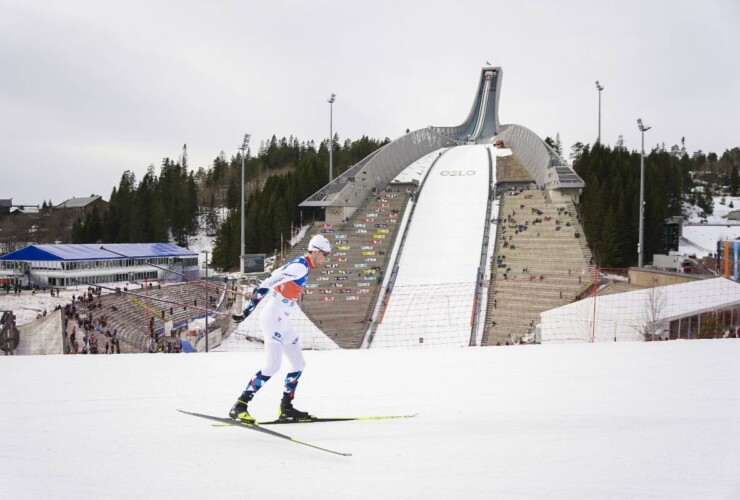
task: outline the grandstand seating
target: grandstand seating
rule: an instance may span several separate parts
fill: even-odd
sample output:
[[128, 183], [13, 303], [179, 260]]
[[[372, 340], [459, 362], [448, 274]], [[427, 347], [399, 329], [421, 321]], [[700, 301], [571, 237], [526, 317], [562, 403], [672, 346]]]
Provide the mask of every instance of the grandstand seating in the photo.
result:
[[[578, 298], [592, 286], [591, 256], [572, 203], [553, 203], [542, 189], [506, 191], [502, 194], [491, 271], [490, 289], [482, 345], [495, 345], [517, 343], [528, 338], [542, 311], [566, 304]], [[384, 272], [388, 271], [389, 259], [411, 191], [407, 186], [394, 186], [368, 197], [352, 217], [340, 224], [319, 223], [297, 244], [283, 262], [304, 254], [308, 240], [315, 234], [325, 234], [333, 244], [332, 256], [325, 265], [311, 273], [300, 301], [301, 308], [311, 321], [342, 348], [357, 348], [361, 345], [375, 306]], [[152, 301], [148, 314], [142, 300], [135, 297], [108, 295], [103, 300], [111, 329], [116, 328], [121, 339], [122, 353], [147, 351], [146, 317], [154, 317], [155, 331], [162, 331], [165, 320], [172, 320], [175, 325], [203, 315], [189, 307], [173, 306], [173, 314], [169, 315], [169, 306]], [[163, 297], [178, 303], [203, 305], [205, 293], [200, 283], [149, 288], [150, 296]], [[102, 350], [107, 339], [101, 337], [99, 344]], [[114, 313], [110, 312], [113, 305], [119, 310]], [[165, 318], [160, 315], [164, 308]]]
[[499, 219], [491, 268], [490, 289], [482, 345], [500, 345], [516, 343], [529, 339], [539, 318], [539, 313], [571, 302], [581, 297], [593, 282], [593, 269], [591, 255], [572, 203], [553, 204], [543, 189], [504, 191], [501, 195]]
[[[322, 268], [313, 270], [306, 284], [306, 289], [300, 300], [301, 309], [317, 326], [342, 348], [360, 348], [375, 305], [384, 271], [387, 267], [390, 255], [411, 191], [410, 187], [395, 185], [379, 192], [371, 194], [348, 220], [339, 224], [320, 224], [308, 237], [318, 233], [323, 234], [331, 241], [333, 248], [332, 256]], [[290, 254], [296, 256], [305, 253], [305, 244], [296, 246], [296, 250]]]
[[[101, 296], [99, 300], [103, 304], [103, 309], [80, 310], [81, 315], [91, 313], [95, 319], [103, 315], [108, 315], [108, 327], [110, 331], [116, 330], [120, 341], [120, 348], [122, 353], [148, 352], [149, 347], [147, 322], [154, 317], [154, 331], [161, 335], [166, 321], [172, 321], [174, 328], [185, 325], [189, 320], [203, 316], [203, 311], [191, 308], [191, 304], [203, 309], [206, 301], [205, 285], [195, 282], [164, 285], [161, 289], [157, 287], [148, 288], [146, 293], [142, 290], [132, 290], [132, 293], [168, 300], [182, 305], [172, 305], [154, 300], [149, 301], [148, 309], [145, 299], [129, 295], [106, 294]], [[222, 292], [214, 288], [208, 288], [212, 310], [218, 305]], [[104, 353], [105, 343], [109, 340], [103, 333], [96, 333], [99, 352]], [[215, 318], [209, 325], [209, 330], [224, 326], [225, 318]], [[81, 346], [83, 334], [78, 327], [78, 341]], [[182, 340], [190, 340], [194, 345], [196, 338], [182, 337]], [[228, 306], [224, 300], [222, 310], [228, 310]], [[164, 310], [164, 319], [161, 315]]]
[[500, 185], [506, 183], [513, 183], [534, 182], [534, 180], [527, 170], [516, 155], [512, 154], [508, 156], [496, 156], [496, 182]]

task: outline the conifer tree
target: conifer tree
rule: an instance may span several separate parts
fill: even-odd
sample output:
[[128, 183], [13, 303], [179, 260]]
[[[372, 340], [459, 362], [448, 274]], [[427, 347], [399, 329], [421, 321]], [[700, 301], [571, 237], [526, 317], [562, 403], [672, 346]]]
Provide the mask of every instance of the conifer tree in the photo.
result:
[[714, 206], [713, 195], [712, 191], [709, 186], [705, 186], [704, 192], [699, 194], [697, 198], [697, 205], [702, 211], [704, 217], [710, 216], [713, 214]]

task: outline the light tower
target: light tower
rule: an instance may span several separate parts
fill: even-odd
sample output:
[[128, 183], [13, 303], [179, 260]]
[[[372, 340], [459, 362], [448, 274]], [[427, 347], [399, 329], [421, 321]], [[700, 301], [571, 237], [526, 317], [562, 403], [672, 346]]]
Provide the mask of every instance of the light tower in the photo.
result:
[[241, 172], [241, 233], [240, 256], [240, 273], [244, 273], [245, 238], [245, 157], [248, 149], [251, 136], [249, 134], [245, 134], [242, 145], [238, 149], [242, 151]]
[[[209, 352], [208, 317], [208, 313], [207, 310], [204, 316], [205, 320], [205, 353]], [[205, 269], [205, 280], [208, 281], [208, 267], [209, 263], [208, 258], [210, 251], [211, 250], [207, 249], [200, 252], [205, 254], [205, 261], [204, 265]], [[205, 309], [208, 310], [210, 309], [210, 299], [208, 286], [204, 286], [206, 299], [205, 302]]]
[[329, 148], [329, 183], [333, 180], [333, 126], [332, 122], [333, 118], [333, 104], [335, 101], [336, 95], [332, 93], [331, 96], [327, 102], [330, 104], [330, 125]]
[[638, 262], [638, 267], [643, 267], [644, 241], [644, 163], [644, 133], [652, 127], [644, 125], [641, 119], [637, 120], [638, 127], [641, 132], [642, 139], [641, 144], [640, 184], [640, 199], [639, 222]]
[[598, 80], [595, 83], [598, 93], [598, 133], [597, 142], [601, 143], [601, 93], [605, 88], [600, 84]]

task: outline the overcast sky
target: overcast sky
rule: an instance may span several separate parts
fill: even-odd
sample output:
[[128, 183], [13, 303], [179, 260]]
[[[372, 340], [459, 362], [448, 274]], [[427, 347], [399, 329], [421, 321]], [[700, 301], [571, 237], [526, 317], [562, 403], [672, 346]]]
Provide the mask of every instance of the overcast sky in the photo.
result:
[[245, 132], [252, 134], [252, 151], [273, 134], [319, 141], [328, 135], [329, 95], [335, 92], [334, 129], [342, 139], [362, 136], [398, 138], [407, 128], [460, 125], [470, 110], [480, 69], [488, 61], [503, 69], [499, 121], [524, 125], [543, 137], [559, 133], [567, 152], [575, 141], [594, 142], [598, 132], [598, 95], [594, 81], [602, 82], [602, 142], [613, 145], [621, 133], [629, 149], [639, 149], [638, 116], [654, 128], [646, 134], [646, 144], [678, 144], [683, 135], [688, 149], [718, 152], [740, 145], [740, 4], [739, 0], [673, 1], [628, 0], [612, 1], [386, 1], [160, 1], [0, 0], [0, 198], [12, 197], [15, 204], [59, 203], [70, 197], [100, 194], [107, 200], [124, 170], [132, 170], [139, 180], [151, 163], [159, 167], [163, 157], [176, 158], [187, 143], [191, 168], [207, 167], [221, 151], [234, 156]]

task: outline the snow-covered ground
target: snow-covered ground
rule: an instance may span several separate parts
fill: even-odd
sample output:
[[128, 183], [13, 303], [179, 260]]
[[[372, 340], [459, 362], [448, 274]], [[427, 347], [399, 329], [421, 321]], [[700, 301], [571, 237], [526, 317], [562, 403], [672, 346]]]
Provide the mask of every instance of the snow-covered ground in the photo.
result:
[[734, 240], [740, 238], [740, 225], [723, 225], [719, 226], [697, 225], [687, 225], [683, 227], [683, 238], [688, 241], [680, 241], [679, 253], [689, 255], [695, 254], [699, 258], [706, 256], [710, 253], [716, 253], [716, 245], [718, 241], [727, 240]]
[[[188, 248], [192, 251], [198, 253], [199, 267], [203, 273], [205, 269], [204, 265], [206, 261], [206, 252], [207, 252], [209, 264], [212, 258], [213, 245], [215, 238], [207, 235], [206, 232], [206, 216], [198, 216], [198, 231], [196, 235], [188, 239]], [[225, 213], [219, 213], [220, 220], [224, 220], [228, 213], [228, 209], [221, 209], [221, 211]], [[212, 274], [210, 270], [208, 274]]]
[[[716, 242], [723, 240], [732, 240], [740, 238], [740, 221], [727, 220], [727, 216], [731, 211], [740, 210], [740, 197], [724, 197], [725, 204], [720, 203], [723, 197], [715, 195], [713, 215], [705, 218], [700, 217], [701, 209], [697, 206], [692, 206], [684, 203], [684, 210], [688, 217], [683, 228], [683, 239], [679, 245], [679, 255], [695, 255], [699, 258], [707, 256], [711, 253], [716, 253]], [[729, 207], [732, 202], [733, 208]]]
[[421, 183], [427, 174], [429, 169], [437, 158], [450, 148], [441, 148], [425, 155], [414, 162], [407, 167], [394, 178], [390, 184], [391, 186], [395, 183], [410, 183], [412, 182]]
[[[305, 352], [308, 363], [297, 392], [296, 406], [324, 416], [420, 413], [409, 420], [292, 425], [274, 428], [300, 439], [354, 455], [340, 457], [244, 429], [213, 427], [206, 421], [178, 413], [175, 408], [224, 416], [252, 374], [264, 364], [262, 352], [232, 353], [90, 356], [20, 356], [0, 358], [0, 378], [6, 381], [0, 401], [0, 497], [11, 499], [199, 499], [206, 498], [333, 499], [534, 499], [740, 499], [740, 364], [740, 341], [728, 339], [639, 343], [618, 343], [513, 347], [312, 351]], [[261, 390], [250, 407], [258, 418], [274, 418], [286, 368]]]
[[[692, 206], [689, 204], [684, 204], [684, 211], [688, 216], [687, 223], [699, 223], [704, 221], [708, 224], [736, 224], [740, 225], [740, 221], [728, 221], [727, 216], [731, 211], [740, 210], [740, 197], [734, 197], [728, 196], [724, 197], [726, 203], [721, 205], [722, 196], [713, 196], [714, 201], [713, 214], [703, 219], [700, 215], [702, 211], [698, 206]], [[734, 208], [728, 206], [732, 203]]]

